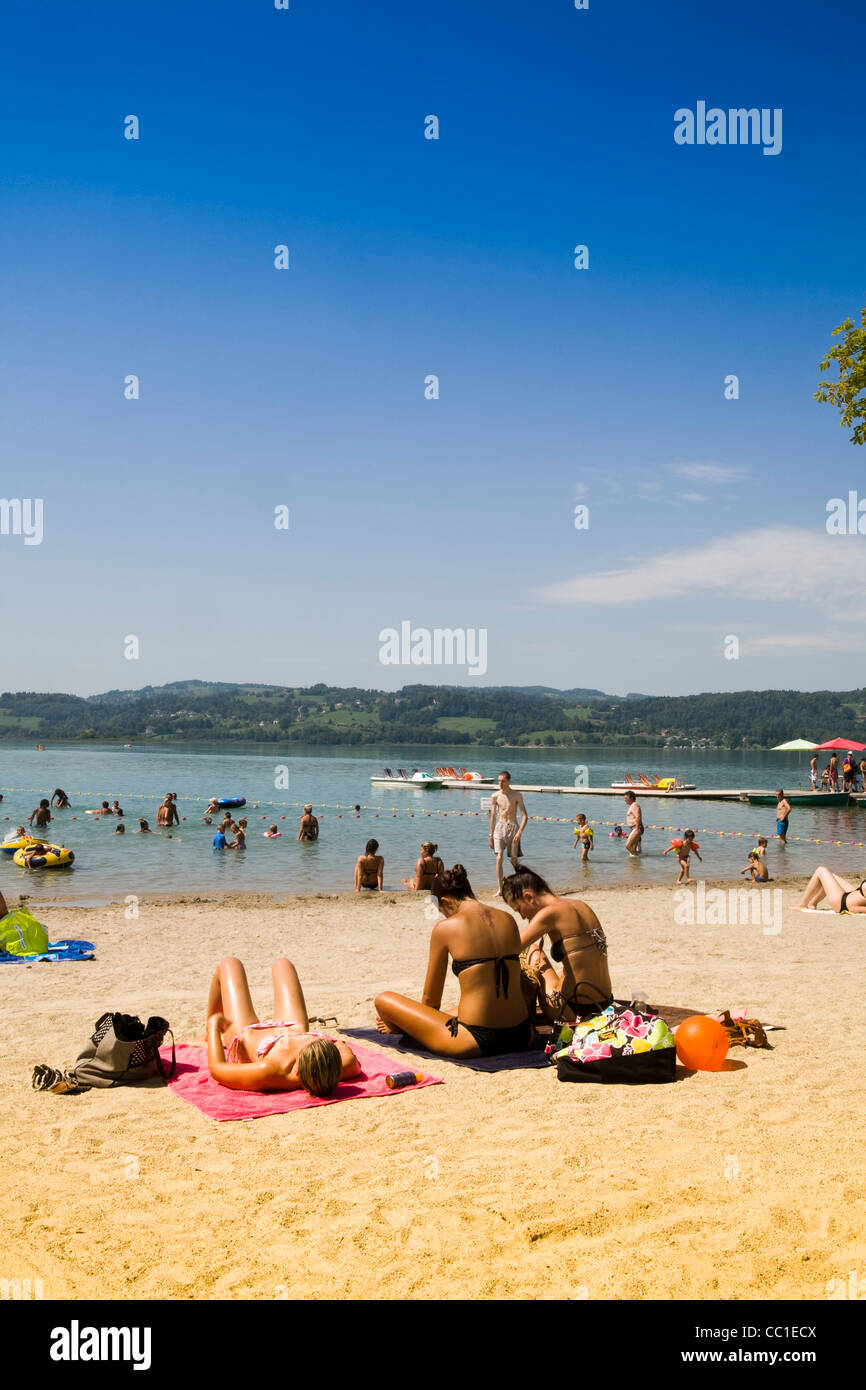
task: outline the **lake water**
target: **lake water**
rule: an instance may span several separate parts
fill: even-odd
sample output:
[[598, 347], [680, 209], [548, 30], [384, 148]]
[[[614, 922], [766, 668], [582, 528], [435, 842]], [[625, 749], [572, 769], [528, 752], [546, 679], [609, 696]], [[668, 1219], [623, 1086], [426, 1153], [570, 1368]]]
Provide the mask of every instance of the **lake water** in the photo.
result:
[[[465, 765], [492, 777], [505, 765], [517, 783], [573, 785], [576, 762], [588, 766], [590, 786], [604, 786], [630, 772], [676, 773], [701, 788], [805, 788], [808, 783], [807, 755], [610, 749], [561, 750], [461, 748], [374, 749], [318, 748], [281, 753], [278, 746], [184, 746], [56, 745], [44, 751], [0, 742], [0, 831], [7, 834], [59, 785], [71, 796], [72, 810], [57, 813], [48, 837], [75, 850], [76, 862], [72, 871], [25, 871], [0, 854], [0, 885], [7, 897], [28, 891], [38, 900], [103, 902], [136, 893], [258, 891], [279, 894], [346, 890], [352, 887], [354, 863], [368, 838], [377, 838], [385, 858], [385, 886], [397, 890], [413, 870], [421, 840], [435, 840], [446, 865], [461, 861], [479, 888], [495, 883], [494, 858], [488, 847], [487, 815], [479, 807], [487, 791], [421, 791], [371, 787], [369, 779], [386, 765], [433, 770], [438, 764]], [[639, 861], [627, 856], [621, 843], [607, 837], [611, 823], [624, 821], [625, 807], [621, 799], [533, 794], [526, 799], [530, 815], [553, 820], [531, 820], [524, 838], [525, 861], [564, 891], [626, 883], [674, 882], [675, 856], [662, 857], [672, 829], [648, 829]], [[642, 804], [647, 825], [695, 829], [704, 862], [693, 871], [715, 881], [736, 879], [753, 841], [736, 835], [775, 834], [775, 812], [738, 803], [687, 803], [646, 798]], [[859, 836], [866, 838], [866, 809], [802, 808], [792, 814], [788, 849], [770, 843], [770, 873], [808, 873], [820, 861], [856, 876], [866, 863]], [[202, 824], [203, 807], [212, 795], [247, 797], [248, 847], [244, 854], [212, 851], [213, 828]], [[572, 818], [581, 810], [595, 823], [596, 849], [587, 867], [573, 850]], [[166, 791], [177, 791], [182, 824], [170, 832], [155, 829], [156, 809]], [[317, 844], [299, 844], [295, 839], [302, 805], [310, 800], [322, 825]], [[125, 811], [126, 835], [115, 835], [115, 819], [96, 821], [82, 812], [116, 796]], [[283, 831], [280, 839], [261, 838], [271, 820]], [[137, 834], [137, 817], [146, 816], [155, 834]], [[288, 789], [276, 789], [281, 767], [288, 769]]]

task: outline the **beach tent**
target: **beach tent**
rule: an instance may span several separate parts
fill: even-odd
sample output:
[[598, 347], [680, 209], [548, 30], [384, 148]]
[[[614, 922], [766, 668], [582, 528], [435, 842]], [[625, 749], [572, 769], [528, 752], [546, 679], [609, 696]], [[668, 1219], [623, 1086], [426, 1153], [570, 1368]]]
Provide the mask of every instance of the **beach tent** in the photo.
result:
[[838, 738], [814, 746], [817, 750], [858, 751], [866, 751], [866, 744], [861, 743], [853, 740], [844, 740]]
[[795, 739], [775, 746], [771, 751], [797, 751], [814, 749], [819, 746], [809, 741], [802, 739]]

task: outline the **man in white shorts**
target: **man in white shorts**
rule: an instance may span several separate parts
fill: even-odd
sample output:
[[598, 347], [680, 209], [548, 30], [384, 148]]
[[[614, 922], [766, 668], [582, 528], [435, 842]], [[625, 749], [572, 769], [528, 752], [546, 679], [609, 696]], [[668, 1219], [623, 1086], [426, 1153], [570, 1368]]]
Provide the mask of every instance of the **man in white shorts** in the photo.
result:
[[[521, 793], [511, 790], [511, 774], [503, 770], [498, 777], [499, 790], [491, 796], [490, 830], [489, 843], [495, 853], [498, 884], [498, 896], [502, 896], [503, 874], [503, 855], [507, 854], [515, 871], [519, 868], [520, 840], [529, 818]], [[518, 809], [523, 816], [519, 827], [517, 820]]]

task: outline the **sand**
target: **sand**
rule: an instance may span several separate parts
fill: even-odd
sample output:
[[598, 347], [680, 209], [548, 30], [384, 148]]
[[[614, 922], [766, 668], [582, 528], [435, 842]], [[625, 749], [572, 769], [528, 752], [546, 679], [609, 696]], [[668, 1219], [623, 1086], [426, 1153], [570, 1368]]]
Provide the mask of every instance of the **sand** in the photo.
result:
[[[671, 888], [597, 891], [590, 898], [607, 930], [614, 987], [620, 996], [641, 988], [652, 1002], [703, 1011], [743, 1004], [763, 1020], [782, 1024], [773, 1052], [732, 1051], [746, 1066], [729, 1072], [686, 1074], [672, 1085], [636, 1088], [562, 1085], [551, 1069], [484, 1075], [442, 1061], [421, 1064], [446, 1084], [408, 1094], [355, 1101], [239, 1123], [215, 1123], [165, 1089], [120, 1089], [59, 1098], [29, 1088], [33, 1063], [69, 1066], [103, 1010], [164, 1014], [182, 1041], [199, 1034], [212, 965], [229, 953], [245, 960], [261, 1018], [269, 1016], [270, 961], [285, 953], [297, 964], [311, 1014], [336, 1014], [343, 1026], [370, 1025], [374, 993], [388, 987], [417, 995], [423, 981], [429, 925], [419, 896], [328, 896], [287, 899], [141, 901], [138, 921], [125, 920], [124, 907], [39, 909], [52, 937], [77, 936], [96, 942], [96, 962], [0, 968], [2, 1018], [0, 1168], [4, 1176], [4, 1235], [0, 1279], [41, 1280], [44, 1298], [485, 1298], [827, 1298], [829, 1282], [866, 1267], [866, 1162], [862, 1105], [866, 1027], [862, 998], [863, 919], [785, 911], [777, 935], [756, 926], [677, 926]], [[444, 1005], [456, 1004], [456, 983], [450, 976]], [[794, 884], [784, 886], [784, 903], [795, 902]]]

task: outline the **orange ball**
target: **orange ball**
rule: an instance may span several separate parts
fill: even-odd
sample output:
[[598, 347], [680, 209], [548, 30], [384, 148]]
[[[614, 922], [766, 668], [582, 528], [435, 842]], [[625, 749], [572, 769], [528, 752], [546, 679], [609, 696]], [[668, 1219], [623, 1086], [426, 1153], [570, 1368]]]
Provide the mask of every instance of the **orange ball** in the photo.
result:
[[730, 1040], [719, 1022], [705, 1015], [695, 1015], [685, 1020], [676, 1030], [676, 1049], [678, 1058], [682, 1065], [691, 1070], [720, 1071], [727, 1055]]

